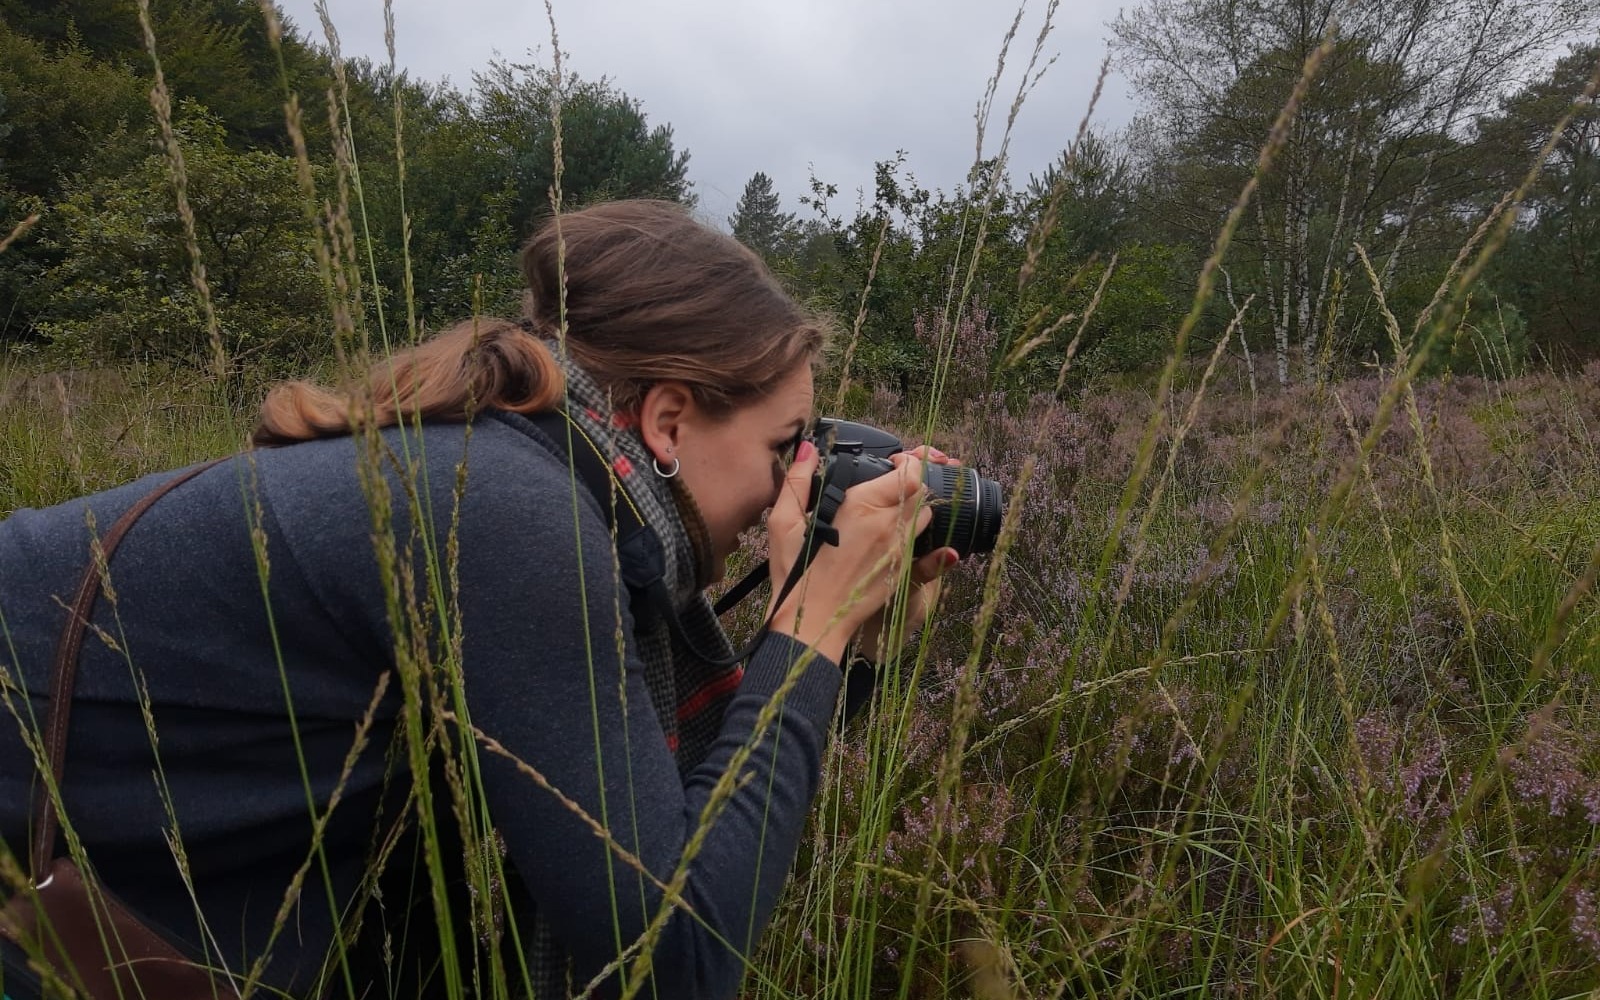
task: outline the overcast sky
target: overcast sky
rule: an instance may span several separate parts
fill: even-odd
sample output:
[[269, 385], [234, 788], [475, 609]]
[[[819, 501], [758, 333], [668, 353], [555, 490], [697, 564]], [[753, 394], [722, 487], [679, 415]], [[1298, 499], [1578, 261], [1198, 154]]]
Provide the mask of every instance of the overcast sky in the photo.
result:
[[[552, 0], [567, 66], [588, 80], [604, 76], [641, 104], [651, 124], [671, 123], [677, 149], [690, 151], [689, 174], [703, 215], [723, 224], [753, 172], [766, 171], [792, 210], [813, 172], [841, 190], [835, 208], [850, 209], [860, 188], [871, 189], [874, 164], [905, 148], [908, 168], [924, 187], [950, 189], [962, 181], [976, 153], [974, 113], [1017, 7], [1003, 0], [575, 0]], [[544, 5], [536, 0], [394, 0], [398, 63], [416, 77], [470, 87], [472, 72], [495, 56], [549, 66], [552, 45]], [[1106, 46], [1107, 24], [1126, 0], [1067, 0], [1059, 10], [1044, 55], [1058, 57], [1024, 107], [1011, 140], [1012, 175], [1019, 183], [1048, 164], [1069, 141], [1089, 102]], [[386, 62], [381, 0], [327, 0], [344, 53]], [[985, 152], [992, 155], [1020, 74], [1042, 23], [1044, 0], [1031, 0], [1011, 50]], [[1124, 78], [1113, 73], [1096, 111], [1096, 125], [1114, 129], [1126, 124], [1135, 107]], [[296, 24], [316, 41], [323, 37], [312, 0], [279, 0]]]

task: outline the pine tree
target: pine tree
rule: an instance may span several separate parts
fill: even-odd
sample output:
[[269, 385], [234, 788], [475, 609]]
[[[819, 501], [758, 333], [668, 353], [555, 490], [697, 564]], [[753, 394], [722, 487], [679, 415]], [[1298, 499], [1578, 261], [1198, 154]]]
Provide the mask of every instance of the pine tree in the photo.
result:
[[734, 236], [768, 260], [788, 254], [792, 248], [795, 232], [795, 215], [781, 211], [781, 200], [773, 188], [772, 179], [758, 170], [747, 183], [733, 214], [728, 220]]

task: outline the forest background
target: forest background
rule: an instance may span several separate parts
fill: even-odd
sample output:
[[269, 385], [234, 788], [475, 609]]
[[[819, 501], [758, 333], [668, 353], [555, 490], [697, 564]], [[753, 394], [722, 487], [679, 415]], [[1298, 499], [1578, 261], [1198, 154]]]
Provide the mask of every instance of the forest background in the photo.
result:
[[[1121, 134], [1090, 133], [1041, 176], [990, 178], [991, 158], [952, 191], [928, 191], [911, 182], [905, 155], [886, 151], [873, 190], [852, 199], [819, 177], [791, 214], [764, 172], [752, 177], [726, 227], [762, 253], [799, 295], [847, 320], [863, 308], [857, 375], [908, 393], [925, 390], [933, 365], [923, 328], [942, 305], [975, 199], [990, 213], [972, 304], [996, 332], [995, 363], [1035, 316], [1082, 312], [1105, 259], [1121, 262], [1081, 343], [1078, 379], [1139, 370], [1163, 361], [1216, 228], [1254, 168], [1260, 141], [1337, 5], [1342, 29], [1236, 239], [1224, 274], [1232, 304], [1256, 295], [1231, 355], [1261, 357], [1263, 381], [1289, 385], [1321, 363], [1352, 371], [1392, 353], [1372, 287], [1359, 277], [1355, 245], [1367, 250], [1395, 315], [1418, 315], [1469, 234], [1521, 173], [1595, 61], [1594, 12], [1575, 0], [1378, 3], [1217, 4], [1203, 0], [1149, 0], [1113, 22], [1113, 53], [1135, 84], [1144, 113]], [[0, 258], [0, 347], [67, 361], [200, 360], [210, 352], [148, 98], [152, 72], [134, 5], [110, 0], [3, 1], [0, 15], [0, 221], [40, 220]], [[363, 60], [340, 60], [342, 111], [357, 162], [375, 287], [368, 308], [405, 313], [400, 178], [392, 151], [399, 93], [414, 305], [428, 328], [472, 313], [516, 311], [516, 247], [549, 211], [552, 91], [563, 96], [566, 204], [649, 195], [695, 204], [686, 150], [676, 147], [671, 124], [649, 122], [641, 96], [536, 66], [494, 61], [464, 89], [422, 81]], [[328, 352], [328, 327], [284, 117], [279, 63], [253, 0], [156, 0], [151, 11], [191, 179], [200, 240], [228, 356], [258, 375], [300, 370]], [[1600, 346], [1600, 112], [1590, 102], [1567, 126], [1509, 241], [1473, 291], [1469, 321], [1434, 366], [1482, 371], [1489, 355], [1567, 366]], [[307, 146], [319, 171], [333, 170], [327, 103], [335, 75], [329, 51], [292, 27], [280, 50], [289, 87], [302, 97]], [[1002, 375], [1011, 389], [1046, 385], [1060, 362], [1058, 342]], [[1204, 351], [1233, 315], [1228, 296], [1218, 296], [1193, 347]], [[1057, 216], [1050, 238], [1030, 251], [1026, 235], [1047, 211]], [[1016, 274], [1027, 256], [1035, 275], [1019, 292]]]

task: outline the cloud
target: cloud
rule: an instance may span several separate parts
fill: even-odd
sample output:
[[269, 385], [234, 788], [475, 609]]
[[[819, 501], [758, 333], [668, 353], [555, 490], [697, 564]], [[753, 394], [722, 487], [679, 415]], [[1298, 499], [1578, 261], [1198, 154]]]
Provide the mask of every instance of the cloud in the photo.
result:
[[[809, 171], [840, 188], [840, 202], [848, 208], [858, 189], [870, 189], [874, 163], [906, 149], [909, 169], [924, 186], [950, 189], [962, 181], [975, 156], [974, 109], [996, 67], [1001, 41], [1017, 10], [988, 0], [688, 0], [671, 5], [629, 0], [555, 0], [560, 43], [570, 68], [587, 78], [604, 76], [641, 103], [652, 124], [671, 123], [677, 147], [691, 151], [689, 173], [705, 215], [719, 222], [730, 214], [746, 180], [758, 170], [768, 173], [791, 208], [807, 190]], [[543, 5], [522, 0], [395, 0], [397, 62], [416, 76], [470, 86], [472, 72], [495, 56], [550, 64], [551, 36]], [[1017, 121], [1011, 144], [1012, 176], [1020, 181], [1044, 168], [1069, 141], [1087, 105], [1105, 52], [1106, 22], [1117, 14], [1115, 0], [1080, 0], [1061, 7], [1043, 53], [1057, 57], [1028, 99]], [[376, 0], [328, 0], [344, 53], [386, 61], [381, 6]], [[989, 129], [986, 155], [994, 155], [1005, 117], [1042, 21], [1041, 4], [1026, 12], [1010, 50]], [[1112, 76], [1096, 113], [1097, 124], [1115, 129], [1127, 123], [1134, 108], [1123, 79]], [[293, 20], [316, 39], [322, 36], [311, 0], [279, 0]]]

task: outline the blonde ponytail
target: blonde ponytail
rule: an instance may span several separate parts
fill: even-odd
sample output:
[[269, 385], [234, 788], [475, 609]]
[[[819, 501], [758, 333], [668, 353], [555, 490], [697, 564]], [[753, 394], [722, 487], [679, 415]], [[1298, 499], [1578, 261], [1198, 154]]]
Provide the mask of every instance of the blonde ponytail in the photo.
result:
[[275, 446], [350, 433], [369, 407], [379, 428], [393, 425], [404, 419], [466, 420], [470, 413], [492, 408], [527, 413], [555, 409], [564, 395], [564, 376], [545, 344], [520, 324], [502, 319], [464, 321], [424, 342], [374, 366], [354, 391], [339, 391], [303, 381], [288, 382], [275, 387], [266, 398], [252, 439], [257, 446]]

